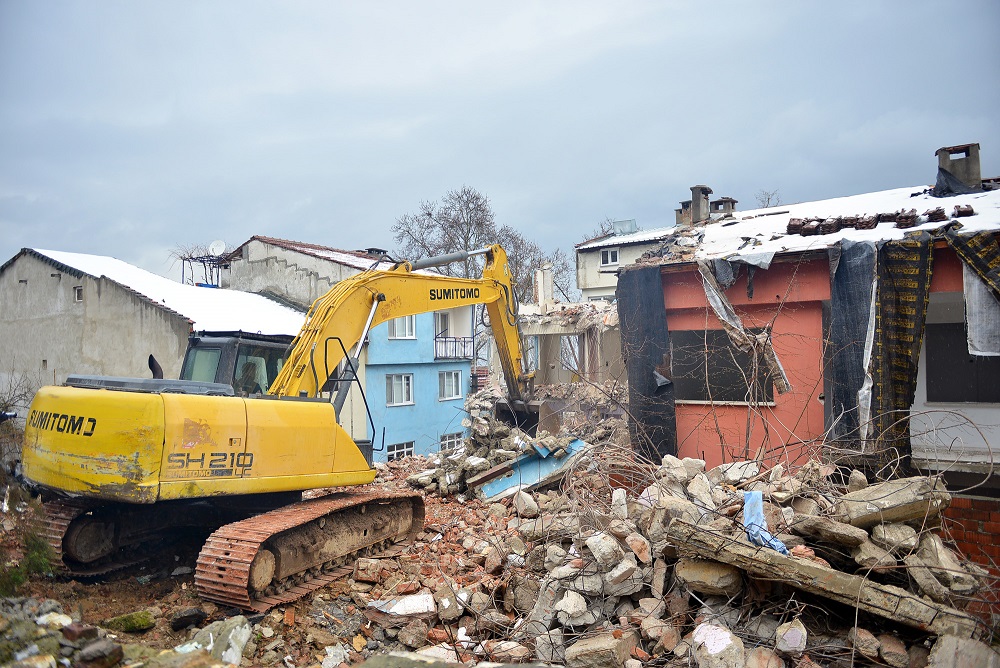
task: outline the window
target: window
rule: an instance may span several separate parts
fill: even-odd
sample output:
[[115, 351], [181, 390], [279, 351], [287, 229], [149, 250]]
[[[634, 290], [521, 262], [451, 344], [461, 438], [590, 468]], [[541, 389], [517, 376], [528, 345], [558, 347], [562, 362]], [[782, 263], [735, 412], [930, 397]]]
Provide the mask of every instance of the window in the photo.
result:
[[[695, 331], [670, 331], [671, 371], [676, 400], [746, 403], [774, 402], [773, 387], [766, 365], [761, 359], [754, 370], [752, 354], [734, 347], [724, 330]], [[757, 333], [761, 330], [747, 330], [752, 333]]]
[[414, 451], [414, 442], [412, 441], [400, 443], [390, 444], [386, 445], [387, 461], [393, 461], [403, 457], [412, 455]]
[[601, 251], [601, 266], [616, 265], [619, 263], [619, 251], [616, 247], [615, 249], [605, 249]]
[[461, 398], [461, 371], [445, 371], [439, 373], [439, 400], [448, 400]]
[[415, 316], [411, 315], [393, 319], [388, 322], [388, 339], [415, 339]]
[[927, 380], [927, 401], [947, 403], [1000, 403], [1000, 357], [971, 355], [968, 351], [965, 322], [928, 324], [926, 328]]
[[83, 302], [83, 285], [79, 286], [73, 286], [74, 302]]
[[450, 329], [450, 313], [446, 312], [435, 312], [434, 316], [435, 326], [435, 337], [445, 337], [452, 336]]
[[188, 352], [180, 378], [184, 380], [207, 382], [215, 382], [221, 354], [221, 348], [200, 347], [192, 349]]
[[461, 446], [464, 440], [464, 436], [462, 432], [458, 432], [454, 433], [444, 434], [440, 436], [440, 446], [442, 450], [452, 450]]
[[399, 405], [413, 404], [413, 374], [386, 374], [386, 402], [388, 406]]

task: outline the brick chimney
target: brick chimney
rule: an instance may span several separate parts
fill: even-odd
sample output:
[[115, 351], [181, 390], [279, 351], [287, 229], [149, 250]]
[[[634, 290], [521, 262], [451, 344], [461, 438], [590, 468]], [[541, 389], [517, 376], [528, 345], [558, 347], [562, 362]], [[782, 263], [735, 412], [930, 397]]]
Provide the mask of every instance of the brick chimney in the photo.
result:
[[978, 143], [939, 148], [936, 152], [939, 162], [939, 168], [946, 170], [966, 185], [972, 188], [982, 188], [982, 181], [980, 163], [980, 147]]
[[709, 219], [710, 214], [709, 199], [709, 195], [713, 193], [712, 189], [704, 185], [691, 186], [692, 199], [691, 208], [691, 220], [692, 224], [696, 224], [704, 222]]
[[676, 220], [675, 221], [676, 225], [683, 225], [691, 223], [691, 200], [688, 200], [680, 202], [680, 208], [675, 209]]
[[713, 216], [720, 216], [722, 217], [731, 215], [735, 212], [738, 201], [730, 197], [723, 197], [710, 202], [710, 211]]

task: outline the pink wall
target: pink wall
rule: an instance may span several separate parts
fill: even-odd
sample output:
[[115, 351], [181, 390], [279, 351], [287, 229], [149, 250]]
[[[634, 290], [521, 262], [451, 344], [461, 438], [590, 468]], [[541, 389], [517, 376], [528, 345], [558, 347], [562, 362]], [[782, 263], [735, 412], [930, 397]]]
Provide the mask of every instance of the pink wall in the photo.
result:
[[[802, 464], [812, 456], [818, 456], [824, 431], [822, 357], [823, 353], [822, 302], [830, 299], [829, 263], [824, 256], [809, 260], [773, 264], [768, 271], [758, 270], [754, 278], [754, 299], [746, 298], [746, 270], [726, 294], [747, 327], [761, 327], [773, 321], [772, 335], [775, 350], [793, 389], [784, 395], [775, 394], [774, 406], [676, 404], [678, 456], [704, 459], [709, 467], [730, 461], [755, 457], [762, 447], [765, 464], [772, 466], [778, 463]], [[667, 271], [662, 276], [668, 331], [721, 329], [721, 324], [707, 304], [701, 279], [695, 267], [680, 271]], [[959, 292], [963, 291], [961, 260], [941, 241], [935, 248], [931, 292]]]
[[[822, 301], [830, 299], [828, 262], [825, 258], [804, 262], [775, 264], [767, 271], [758, 270], [754, 278], [754, 299], [746, 299], [746, 271], [726, 293], [746, 327], [762, 327], [773, 321], [772, 333], [775, 350], [793, 389], [784, 395], [775, 394], [775, 406], [769, 406], [676, 404], [678, 456], [705, 459], [709, 468], [728, 461], [755, 457], [762, 447], [765, 463], [803, 463], [818, 451], [824, 427], [823, 406], [819, 399], [823, 391], [822, 360]], [[663, 281], [668, 331], [721, 329], [721, 324], [706, 303], [702, 282], [696, 270], [664, 273]]]

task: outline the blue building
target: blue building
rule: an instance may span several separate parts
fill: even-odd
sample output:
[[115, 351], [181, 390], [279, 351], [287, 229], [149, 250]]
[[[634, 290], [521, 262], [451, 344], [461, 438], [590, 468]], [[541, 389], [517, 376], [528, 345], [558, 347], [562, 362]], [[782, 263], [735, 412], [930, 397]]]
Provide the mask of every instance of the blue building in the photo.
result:
[[426, 454], [460, 444], [468, 432], [462, 424], [465, 398], [469, 391], [474, 351], [472, 325], [473, 307], [464, 307], [449, 310], [399, 318], [372, 329], [369, 335], [365, 368], [365, 391], [377, 433], [370, 434], [377, 448], [383, 441], [383, 428], [385, 449], [375, 455], [376, 460], [386, 461], [413, 454]]
[[[378, 448], [385, 428], [385, 450], [375, 453], [376, 460], [437, 451], [443, 445], [452, 446], [461, 442], [467, 431], [462, 425], [464, 401], [470, 386], [471, 362], [473, 358], [473, 307], [465, 307], [399, 319], [372, 328], [368, 343], [361, 352], [359, 374], [376, 429], [372, 435], [365, 404], [358, 389], [352, 390], [337, 420], [354, 439], [372, 438]], [[354, 252], [315, 244], [255, 235], [225, 256], [228, 265], [221, 278], [222, 287], [260, 293], [304, 310], [337, 283], [373, 266], [388, 270], [393, 264], [381, 260], [384, 252], [374, 248]]]

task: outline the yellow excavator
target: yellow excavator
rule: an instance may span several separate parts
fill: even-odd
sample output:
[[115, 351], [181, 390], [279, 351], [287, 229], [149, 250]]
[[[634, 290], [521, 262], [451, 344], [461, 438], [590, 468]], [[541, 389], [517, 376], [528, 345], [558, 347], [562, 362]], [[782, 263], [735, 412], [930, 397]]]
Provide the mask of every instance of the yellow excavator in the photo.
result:
[[[325, 585], [356, 557], [414, 537], [422, 530], [423, 504], [420, 494], [351, 490], [302, 500], [303, 490], [364, 485], [375, 480], [371, 442], [356, 443], [336, 421], [358, 364], [358, 355], [371, 327], [397, 317], [484, 303], [497, 346], [511, 405], [525, 405], [533, 374], [526, 373], [516, 318], [517, 303], [504, 249], [495, 246], [399, 264], [387, 270], [372, 269], [342, 281], [314, 303], [266, 394], [239, 397], [230, 384], [206, 381], [71, 376], [65, 385], [42, 387], [35, 396], [27, 416], [22, 460], [23, 476], [47, 497], [39, 530], [69, 575], [99, 575], [136, 563], [162, 547], [161, 541], [186, 529], [211, 532], [198, 557], [194, 580], [201, 597], [245, 609], [262, 611]], [[486, 255], [481, 279], [461, 279], [418, 270], [464, 260], [474, 255]], [[189, 349], [184, 368], [197, 368], [196, 356]], [[327, 388], [337, 388], [335, 401], [321, 396]]]

